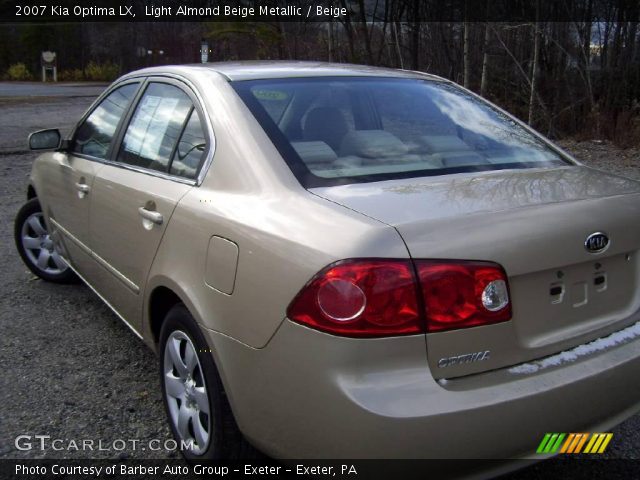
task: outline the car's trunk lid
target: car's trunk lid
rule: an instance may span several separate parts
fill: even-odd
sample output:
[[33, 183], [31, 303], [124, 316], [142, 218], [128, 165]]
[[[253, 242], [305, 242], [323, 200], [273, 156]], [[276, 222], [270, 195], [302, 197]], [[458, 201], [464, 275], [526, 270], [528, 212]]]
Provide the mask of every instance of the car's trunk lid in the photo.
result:
[[[585, 167], [572, 166], [560, 168], [489, 172], [349, 185], [311, 189], [313, 193], [395, 227], [405, 242], [412, 258], [426, 258], [493, 261], [503, 266], [508, 274], [513, 312], [512, 321], [500, 324], [427, 334], [428, 361], [435, 376], [448, 378], [511, 365], [559, 352], [622, 328], [640, 305], [638, 248], [640, 244], [640, 183], [620, 177], [601, 173]], [[583, 243], [593, 232], [605, 232], [611, 241], [603, 253], [594, 254], [587, 251]]]

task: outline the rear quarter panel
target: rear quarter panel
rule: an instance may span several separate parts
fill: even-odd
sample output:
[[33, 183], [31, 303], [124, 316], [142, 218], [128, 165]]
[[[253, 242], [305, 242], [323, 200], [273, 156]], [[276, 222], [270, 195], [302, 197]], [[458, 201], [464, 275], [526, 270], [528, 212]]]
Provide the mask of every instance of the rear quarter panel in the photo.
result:
[[[163, 285], [173, 289], [185, 302], [199, 323], [209, 329], [225, 334], [257, 349], [265, 345], [285, 317], [287, 306], [303, 286], [323, 267], [339, 259], [354, 257], [384, 257], [407, 258], [407, 251], [395, 230], [354, 213], [307, 194], [308, 198], [292, 195], [282, 198], [254, 197], [194, 189], [181, 202], [174, 214], [152, 268], [147, 291]], [[238, 244], [238, 263], [233, 293], [229, 295], [209, 286], [205, 280], [207, 247], [212, 236], [222, 237]]]
[[[264, 347], [285, 317], [287, 306], [302, 287], [323, 267], [337, 260], [353, 257], [383, 257], [408, 258], [406, 247], [394, 229], [380, 222], [313, 195], [301, 187], [257, 122], [225, 80], [209, 72], [191, 79], [204, 94], [215, 135], [215, 151], [212, 163], [202, 185], [192, 189], [177, 206], [155, 258], [145, 291], [145, 337], [150, 338], [149, 313], [149, 298], [155, 287], [164, 286], [172, 289], [183, 301], [200, 324], [256, 348]], [[229, 295], [210, 287], [205, 280], [207, 249], [212, 235], [230, 240], [238, 245], [238, 263], [233, 293]]]

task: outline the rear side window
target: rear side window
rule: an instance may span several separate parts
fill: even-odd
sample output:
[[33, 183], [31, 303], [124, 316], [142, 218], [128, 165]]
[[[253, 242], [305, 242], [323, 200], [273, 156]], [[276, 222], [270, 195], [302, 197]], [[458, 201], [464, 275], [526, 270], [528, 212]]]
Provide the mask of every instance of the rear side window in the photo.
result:
[[117, 126], [128, 107], [139, 85], [138, 83], [131, 83], [116, 89], [103, 99], [100, 103], [77, 129], [73, 144], [74, 152], [98, 158], [105, 159], [114, 136]]
[[[194, 178], [202, 154], [206, 149], [206, 141], [202, 134], [197, 140], [192, 133], [197, 126], [190, 121], [194, 107], [190, 97], [181, 89], [173, 85], [161, 83], [150, 83], [139, 102], [128, 126], [116, 161], [131, 165], [167, 173], [172, 173]], [[180, 158], [174, 169], [171, 165], [172, 158]]]
[[301, 140], [314, 140], [322, 137], [334, 151], [339, 150], [343, 136], [343, 132], [356, 129], [352, 104], [353, 98], [345, 88], [334, 88], [328, 85], [323, 89], [319, 89], [314, 96], [313, 100], [300, 120], [302, 135]]
[[[557, 166], [566, 164], [561, 156], [511, 118], [480, 99], [451, 84], [435, 81], [407, 78], [351, 77], [316, 77], [232, 82], [233, 86], [260, 123], [300, 182], [305, 188], [476, 171]], [[279, 118], [273, 114], [269, 99], [264, 93], [273, 92], [289, 101], [285, 115]]]
[[174, 154], [170, 167], [170, 174], [194, 179], [205, 155], [207, 144], [205, 136], [198, 113], [193, 107]]
[[289, 103], [290, 99], [286, 92], [281, 92], [276, 90], [262, 89], [256, 89], [253, 94], [261, 100], [263, 106], [271, 117], [276, 123], [280, 120]]

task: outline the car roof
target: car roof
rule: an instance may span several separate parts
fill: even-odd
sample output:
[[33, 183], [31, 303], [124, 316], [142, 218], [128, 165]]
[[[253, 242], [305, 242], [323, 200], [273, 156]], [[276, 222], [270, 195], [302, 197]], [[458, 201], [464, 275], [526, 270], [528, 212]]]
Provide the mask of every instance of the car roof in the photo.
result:
[[179, 73], [187, 74], [194, 71], [209, 70], [219, 73], [231, 81], [303, 77], [348, 76], [361, 76], [407, 78], [429, 78], [435, 80], [445, 80], [437, 76], [414, 71], [350, 64], [303, 61], [240, 61], [238, 62], [221, 62], [173, 66], [153, 67], [131, 73], [146, 74]]

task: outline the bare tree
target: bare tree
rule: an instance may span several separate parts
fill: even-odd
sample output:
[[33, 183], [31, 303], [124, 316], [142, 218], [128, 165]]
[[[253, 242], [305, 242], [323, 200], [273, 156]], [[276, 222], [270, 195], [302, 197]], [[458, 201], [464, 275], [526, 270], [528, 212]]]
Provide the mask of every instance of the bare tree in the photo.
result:
[[491, 29], [488, 22], [486, 22], [484, 30], [483, 55], [482, 70], [480, 90], [480, 95], [486, 98], [488, 86], [489, 72], [489, 46], [491, 35]]
[[463, 86], [466, 88], [470, 88], [471, 59], [470, 56], [470, 31], [471, 27], [469, 22], [465, 21], [464, 23], [463, 46]]
[[534, 30], [533, 34], [534, 38], [534, 49], [531, 72], [530, 93], [529, 101], [528, 124], [533, 125], [534, 121], [534, 117], [537, 98], [537, 90], [538, 68], [540, 49], [540, 45], [541, 37], [540, 32], [541, 24], [539, 20], [540, 6], [540, 0], [537, 0], [536, 5], [536, 21], [534, 25]]

